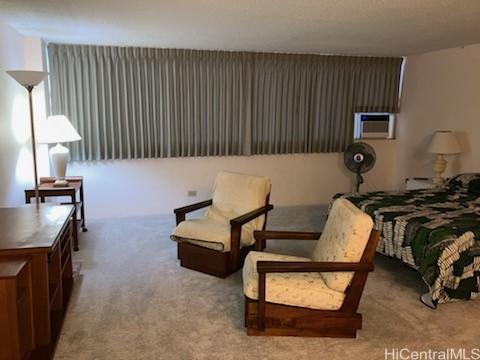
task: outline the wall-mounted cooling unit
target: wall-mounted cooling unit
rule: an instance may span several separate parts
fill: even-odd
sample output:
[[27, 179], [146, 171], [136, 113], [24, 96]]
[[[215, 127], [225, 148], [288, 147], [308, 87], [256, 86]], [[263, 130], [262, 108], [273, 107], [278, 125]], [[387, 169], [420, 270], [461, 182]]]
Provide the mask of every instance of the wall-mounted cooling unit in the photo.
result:
[[395, 121], [395, 114], [391, 113], [355, 113], [354, 120], [354, 139], [394, 139]]

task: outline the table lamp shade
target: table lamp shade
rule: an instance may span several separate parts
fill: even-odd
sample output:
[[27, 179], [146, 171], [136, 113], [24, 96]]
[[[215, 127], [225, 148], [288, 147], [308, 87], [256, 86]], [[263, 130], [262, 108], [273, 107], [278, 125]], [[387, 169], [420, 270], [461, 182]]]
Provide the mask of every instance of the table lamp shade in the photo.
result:
[[38, 129], [38, 136], [37, 136], [39, 143], [44, 143], [48, 144], [53, 143], [57, 143], [72, 142], [81, 140], [80, 136], [76, 130], [66, 116], [60, 115], [50, 116]]
[[449, 130], [437, 130], [434, 134], [429, 146], [428, 151], [435, 154], [456, 154], [460, 153], [460, 148], [457, 140], [453, 132]]
[[33, 86], [37, 85], [45, 79], [49, 72], [39, 71], [16, 70], [10, 70], [5, 72], [14, 79], [24, 87]]

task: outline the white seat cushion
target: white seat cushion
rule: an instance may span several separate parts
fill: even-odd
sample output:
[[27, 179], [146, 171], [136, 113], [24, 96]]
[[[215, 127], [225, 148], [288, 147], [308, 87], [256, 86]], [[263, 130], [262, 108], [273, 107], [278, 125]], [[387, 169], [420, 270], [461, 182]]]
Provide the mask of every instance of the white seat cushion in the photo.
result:
[[[340, 198], [334, 202], [328, 218], [323, 232], [316, 246], [312, 255], [312, 260], [320, 262], [359, 262], [368, 242], [373, 226], [373, 221], [370, 216], [359, 209], [346, 199]], [[322, 273], [321, 275], [326, 284], [329, 288], [344, 293], [353, 278], [353, 272], [332, 272], [330, 273]]]
[[[323, 310], [337, 310], [342, 306], [344, 298], [344, 293], [330, 289], [324, 282], [320, 273], [275, 273], [266, 275], [266, 302]], [[301, 257], [281, 255], [262, 252], [251, 251], [246, 258], [243, 269], [243, 285], [244, 293], [249, 299], [258, 300], [258, 281], [257, 262], [262, 260], [265, 261], [294, 261], [311, 262], [311, 259]]]
[[[203, 216], [202, 218], [183, 221], [176, 227], [171, 237], [175, 241], [185, 241], [190, 243], [222, 252], [229, 252], [231, 249], [231, 227], [228, 219], [224, 221], [217, 219], [211, 219]], [[252, 245], [255, 241], [253, 235], [254, 228], [250, 225], [246, 224], [242, 226], [241, 241], [241, 247]]]
[[[271, 187], [269, 178], [256, 176], [233, 173], [222, 171], [217, 175], [213, 189], [213, 195], [212, 204], [201, 218], [181, 222], [173, 232], [171, 239], [175, 241], [186, 241], [204, 247], [223, 252], [229, 252], [231, 248], [231, 231], [230, 220], [264, 206]], [[250, 246], [255, 242], [253, 235], [254, 230], [262, 229], [265, 217], [261, 216], [242, 226], [241, 241], [241, 247]]]

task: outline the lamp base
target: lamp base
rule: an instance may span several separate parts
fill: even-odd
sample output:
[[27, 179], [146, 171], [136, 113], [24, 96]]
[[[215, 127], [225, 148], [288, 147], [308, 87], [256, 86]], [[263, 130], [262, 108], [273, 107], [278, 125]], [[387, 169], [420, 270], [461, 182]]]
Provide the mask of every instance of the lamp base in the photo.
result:
[[65, 179], [67, 165], [69, 157], [69, 149], [57, 143], [57, 145], [51, 148], [49, 152], [54, 175], [55, 179], [54, 187], [64, 187], [68, 186], [68, 182]]
[[442, 176], [442, 175], [446, 168], [447, 162], [444, 158], [443, 154], [437, 154], [437, 156], [434, 162], [433, 163], [433, 168], [435, 175], [433, 179], [433, 183], [437, 186], [439, 186], [443, 184], [445, 180]]
[[54, 188], [61, 187], [66, 187], [70, 184], [69, 183], [67, 180], [63, 179], [56, 179], [54, 183], [53, 182], [53, 186]]

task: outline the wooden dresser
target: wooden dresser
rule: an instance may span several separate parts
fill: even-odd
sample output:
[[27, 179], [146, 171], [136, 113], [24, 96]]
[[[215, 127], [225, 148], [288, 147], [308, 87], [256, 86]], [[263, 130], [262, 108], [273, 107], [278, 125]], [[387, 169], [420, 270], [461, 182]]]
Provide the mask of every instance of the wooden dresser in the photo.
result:
[[[74, 228], [72, 219], [75, 214], [75, 209], [73, 205], [42, 205], [29, 205], [18, 208], [0, 208], [0, 261], [11, 261], [26, 260], [31, 270], [33, 321], [34, 349], [31, 355], [30, 359], [47, 359], [52, 356], [73, 285], [72, 262], [72, 243]], [[0, 327], [12, 325], [1, 323]]]

